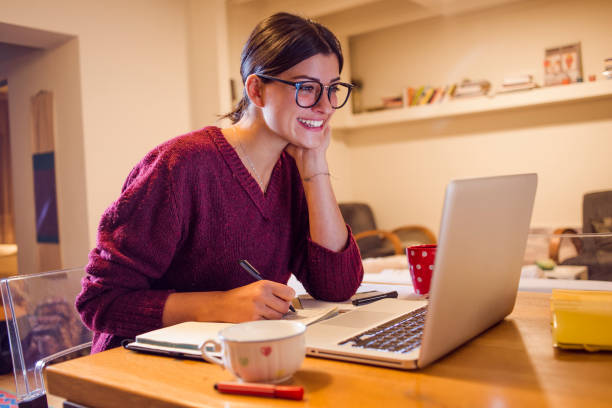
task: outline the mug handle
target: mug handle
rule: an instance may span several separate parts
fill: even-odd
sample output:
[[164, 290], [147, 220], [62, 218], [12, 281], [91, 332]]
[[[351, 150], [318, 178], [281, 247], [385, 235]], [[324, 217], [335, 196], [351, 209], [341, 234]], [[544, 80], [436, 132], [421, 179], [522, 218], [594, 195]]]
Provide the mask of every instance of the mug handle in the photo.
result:
[[211, 344], [215, 346], [215, 351], [223, 347], [219, 343], [214, 340], [208, 340], [203, 343], [200, 349], [203, 359], [211, 363], [219, 365], [223, 368], [225, 368], [224, 364], [223, 359], [217, 356], [212, 355], [207, 351], [206, 346]]

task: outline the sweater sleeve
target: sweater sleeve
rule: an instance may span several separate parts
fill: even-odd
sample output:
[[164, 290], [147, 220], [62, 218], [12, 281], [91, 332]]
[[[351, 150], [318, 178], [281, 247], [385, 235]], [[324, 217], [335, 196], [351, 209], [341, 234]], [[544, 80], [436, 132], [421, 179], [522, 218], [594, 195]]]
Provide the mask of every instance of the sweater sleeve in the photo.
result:
[[341, 251], [337, 252], [332, 251], [312, 241], [308, 234], [307, 239], [307, 261], [306, 272], [302, 271], [301, 276], [297, 276], [307, 290], [314, 298], [329, 301], [343, 301], [348, 299], [356, 292], [362, 281], [364, 272], [359, 251], [350, 229], [347, 224], [348, 234], [347, 243]]
[[82, 283], [82, 290], [76, 301], [76, 306], [85, 324], [93, 331], [128, 337], [161, 327], [163, 309], [170, 290], [155, 290], [152, 283], [163, 276], [171, 262], [182, 235], [181, 228], [177, 215], [169, 167], [160, 156], [152, 152], [132, 170], [117, 201], [108, 208], [103, 215], [99, 227], [97, 245], [90, 253], [87, 274]]
[[295, 215], [297, 222], [294, 238], [295, 242], [291, 268], [292, 271], [310, 295], [317, 299], [328, 301], [344, 301], [351, 297], [357, 290], [363, 279], [363, 268], [360, 252], [349, 227], [347, 224], [348, 236], [347, 241], [343, 249], [337, 252], [328, 249], [311, 240], [309, 229], [309, 222], [307, 206], [300, 180], [300, 187], [297, 191], [297, 205]]

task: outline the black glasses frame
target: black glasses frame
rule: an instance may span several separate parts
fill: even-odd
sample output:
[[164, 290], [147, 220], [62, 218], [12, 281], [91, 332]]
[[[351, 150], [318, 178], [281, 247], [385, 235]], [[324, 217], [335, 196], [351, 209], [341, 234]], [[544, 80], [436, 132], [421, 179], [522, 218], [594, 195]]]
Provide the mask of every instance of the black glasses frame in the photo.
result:
[[[274, 77], [262, 74], [256, 74], [259, 78], [275, 81], [296, 87], [295, 100], [296, 104], [300, 107], [305, 108], [310, 108], [317, 105], [326, 88], [328, 99], [333, 109], [339, 109], [343, 107], [349, 99], [352, 89], [355, 85], [349, 83], [341, 82], [336, 82], [330, 85], [325, 85], [319, 81], [315, 80], [296, 81], [298, 82], [284, 80], [279, 78]], [[314, 103], [308, 106], [302, 106], [298, 101], [298, 94], [301, 87], [306, 83], [311, 83], [309, 82], [314, 82], [320, 85], [322, 90], [319, 95], [316, 99]], [[348, 92], [345, 100], [340, 106], [334, 107], [331, 103], [331, 97], [332, 87], [336, 85], [342, 85], [348, 87]]]

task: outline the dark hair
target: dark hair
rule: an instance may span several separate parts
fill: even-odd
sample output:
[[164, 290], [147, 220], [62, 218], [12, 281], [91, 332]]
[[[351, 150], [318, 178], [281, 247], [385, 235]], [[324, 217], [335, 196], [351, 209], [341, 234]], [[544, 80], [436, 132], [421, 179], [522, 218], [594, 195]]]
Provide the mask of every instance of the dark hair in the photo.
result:
[[[242, 51], [241, 58], [241, 75], [243, 84], [245, 84], [247, 77], [252, 74], [278, 75], [304, 60], [318, 54], [335, 54], [338, 59], [340, 73], [343, 66], [343, 58], [340, 43], [331, 31], [317, 22], [287, 13], [277, 13], [260, 22], [251, 33]], [[229, 118], [233, 123], [237, 123], [242, 117], [250, 102], [245, 89], [242, 98], [233, 110], [221, 118]]]

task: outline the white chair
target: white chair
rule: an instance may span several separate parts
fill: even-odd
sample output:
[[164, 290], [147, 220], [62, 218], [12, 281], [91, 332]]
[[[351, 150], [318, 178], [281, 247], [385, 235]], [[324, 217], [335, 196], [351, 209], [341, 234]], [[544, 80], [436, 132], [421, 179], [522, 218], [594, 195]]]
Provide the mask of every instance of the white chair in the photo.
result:
[[81, 288], [81, 280], [85, 274], [84, 268], [73, 269], [15, 276], [0, 280], [0, 286], [6, 319], [19, 408], [47, 408], [47, 402], [43, 371], [46, 365], [89, 353], [91, 345], [92, 334], [82, 323], [75, 307], [75, 299]]

